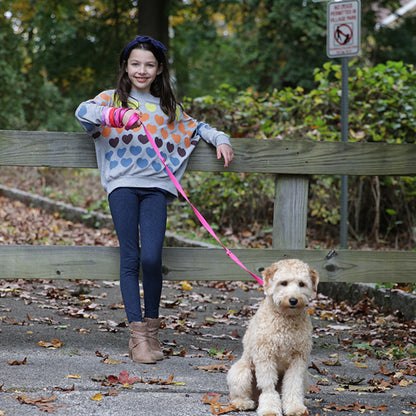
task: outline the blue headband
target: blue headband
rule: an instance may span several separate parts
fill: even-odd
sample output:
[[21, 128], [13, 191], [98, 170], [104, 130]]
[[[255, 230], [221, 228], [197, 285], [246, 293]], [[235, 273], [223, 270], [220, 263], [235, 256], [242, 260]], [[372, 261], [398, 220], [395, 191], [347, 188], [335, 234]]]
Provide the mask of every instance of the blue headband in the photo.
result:
[[167, 51], [167, 49], [164, 45], [163, 43], [148, 36], [137, 36], [136, 39], [129, 43], [125, 48], [123, 52], [123, 59], [127, 59], [127, 55], [130, 50], [131, 49], [136, 45], [142, 43], [147, 43], [147, 42], [154, 46], [157, 50], [166, 51]]

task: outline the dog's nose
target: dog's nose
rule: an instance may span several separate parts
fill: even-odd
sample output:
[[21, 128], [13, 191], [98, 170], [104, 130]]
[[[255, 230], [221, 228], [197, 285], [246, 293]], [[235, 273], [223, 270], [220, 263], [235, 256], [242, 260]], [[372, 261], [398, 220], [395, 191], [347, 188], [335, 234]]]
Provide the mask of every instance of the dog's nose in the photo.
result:
[[298, 299], [294, 298], [290, 298], [289, 301], [290, 306], [296, 306], [298, 302]]

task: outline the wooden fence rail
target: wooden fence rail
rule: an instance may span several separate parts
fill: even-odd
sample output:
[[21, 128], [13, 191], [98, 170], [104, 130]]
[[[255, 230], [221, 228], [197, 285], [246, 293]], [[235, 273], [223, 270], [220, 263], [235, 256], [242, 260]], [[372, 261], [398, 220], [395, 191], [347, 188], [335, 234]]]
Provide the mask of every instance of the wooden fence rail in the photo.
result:
[[[305, 250], [306, 238], [309, 176], [317, 174], [326, 175], [385, 175], [408, 176], [416, 175], [416, 145], [404, 144], [328, 142], [232, 139], [235, 157], [229, 169], [224, 169], [221, 162], [216, 159], [214, 150], [204, 142], [199, 143], [190, 160], [187, 170], [217, 172], [227, 171], [270, 174], [276, 175], [273, 233], [273, 249], [238, 249], [232, 250], [251, 271], [257, 273], [275, 261], [285, 258], [299, 257], [318, 270], [322, 282], [416, 282], [416, 252], [392, 251], [324, 250]], [[118, 279], [118, 247], [0, 245], [0, 278]], [[33, 166], [97, 168], [93, 142], [85, 133], [0, 131], [0, 166]], [[229, 259], [222, 248], [166, 247], [163, 254], [164, 276], [166, 280], [248, 280], [253, 279]]]

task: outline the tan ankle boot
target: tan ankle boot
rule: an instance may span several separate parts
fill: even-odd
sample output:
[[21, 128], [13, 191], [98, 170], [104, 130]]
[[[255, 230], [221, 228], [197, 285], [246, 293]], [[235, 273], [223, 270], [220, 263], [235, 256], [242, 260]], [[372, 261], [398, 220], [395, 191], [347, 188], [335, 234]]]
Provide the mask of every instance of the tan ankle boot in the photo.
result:
[[147, 363], [151, 364], [156, 362], [154, 355], [150, 347], [149, 340], [150, 340], [147, 323], [145, 322], [131, 322], [129, 325], [130, 338], [129, 345], [129, 356], [134, 362], [141, 363]]
[[144, 322], [146, 322], [149, 336], [149, 343], [154, 359], [158, 360], [162, 360], [164, 357], [163, 353], [161, 349], [160, 344], [158, 337], [158, 331], [160, 326], [161, 318], [144, 318]]

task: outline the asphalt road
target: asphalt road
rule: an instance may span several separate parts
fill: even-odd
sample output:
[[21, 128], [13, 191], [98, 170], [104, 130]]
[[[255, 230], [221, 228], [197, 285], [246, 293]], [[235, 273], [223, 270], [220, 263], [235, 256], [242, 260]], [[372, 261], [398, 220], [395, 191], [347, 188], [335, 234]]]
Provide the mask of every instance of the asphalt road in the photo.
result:
[[[263, 295], [256, 284], [197, 284], [165, 283], [161, 313], [164, 317], [165, 326], [161, 333], [166, 358], [154, 365], [135, 364], [127, 356], [128, 335], [117, 282], [90, 282], [81, 288], [76, 282], [64, 281], [0, 281], [0, 415], [38, 415], [47, 413], [59, 416], [111, 415], [136, 416], [200, 416], [213, 414], [211, 407], [203, 398], [227, 404], [226, 372], [234, 358], [238, 358], [242, 351], [241, 340], [249, 317], [255, 310]], [[325, 310], [325, 298], [310, 308], [320, 312], [311, 314], [314, 327], [314, 344], [309, 371], [312, 388], [307, 395], [310, 416], [375, 414], [385, 416], [416, 415], [416, 376], [402, 373], [394, 360], [378, 359], [364, 350], [351, 349], [354, 333], [362, 328], [362, 322], [355, 322], [350, 319], [345, 322], [335, 321], [332, 309]], [[229, 415], [255, 415], [255, 412], [230, 412]]]

